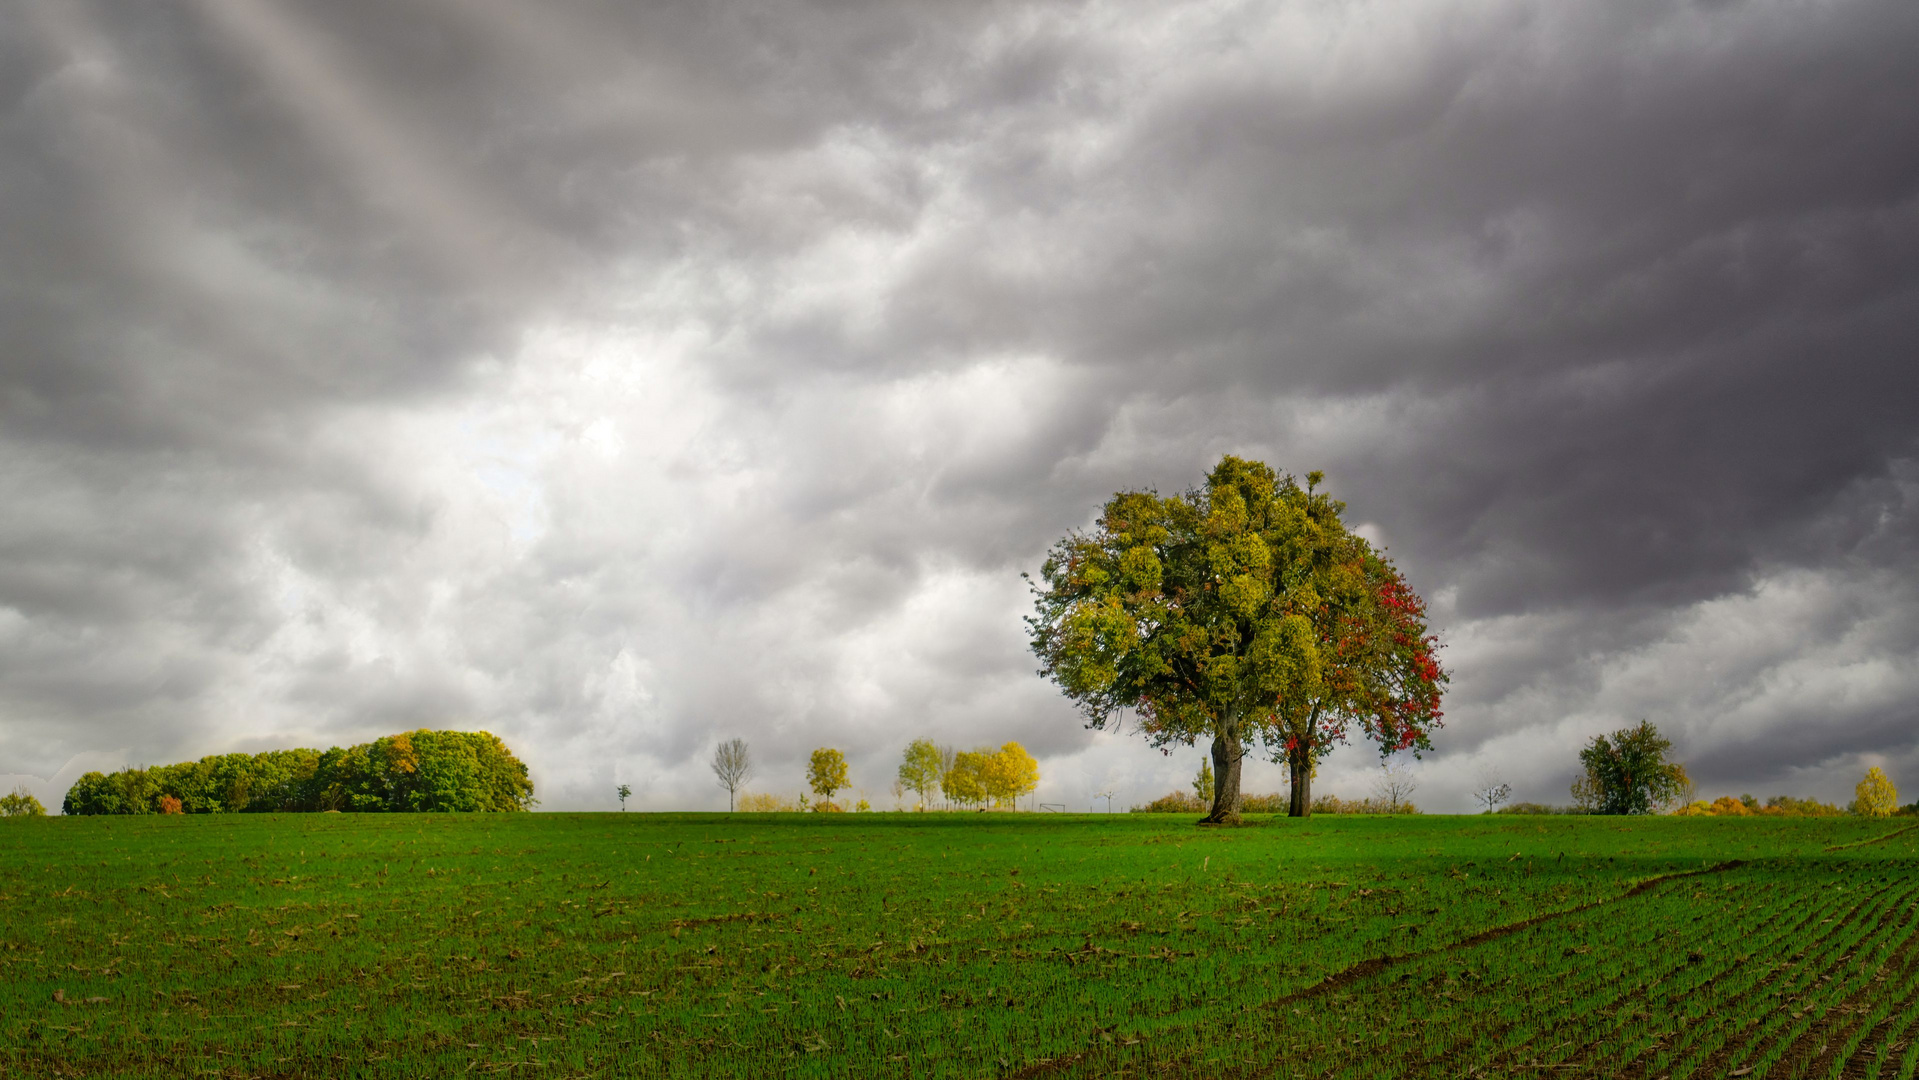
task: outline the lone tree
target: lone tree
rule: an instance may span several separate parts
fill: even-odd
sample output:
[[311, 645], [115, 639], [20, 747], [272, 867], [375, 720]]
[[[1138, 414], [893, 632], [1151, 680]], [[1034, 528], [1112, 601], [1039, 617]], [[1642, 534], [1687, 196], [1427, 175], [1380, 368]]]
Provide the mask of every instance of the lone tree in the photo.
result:
[[733, 811], [738, 790], [751, 775], [751, 767], [747, 745], [743, 739], [735, 738], [717, 745], [711, 766], [721, 785], [729, 792], [729, 811]]
[[1484, 807], [1487, 813], [1495, 812], [1500, 805], [1511, 798], [1511, 785], [1491, 770], [1481, 771], [1477, 778], [1473, 795], [1474, 799]]
[[898, 773], [898, 783], [902, 789], [914, 792], [919, 798], [918, 808], [923, 811], [931, 793], [939, 787], [942, 773], [940, 749], [931, 741], [923, 738], [912, 741], [906, 749]]
[[1210, 804], [1213, 799], [1213, 795], [1216, 779], [1210, 758], [1204, 758], [1197, 774], [1192, 782], [1192, 786], [1196, 796], [1201, 802]]
[[1210, 737], [1215, 780], [1208, 823], [1237, 820], [1243, 759], [1253, 741], [1291, 769], [1293, 817], [1310, 813], [1312, 767], [1357, 725], [1385, 753], [1430, 748], [1429, 732], [1440, 723], [1440, 694], [1448, 678], [1437, 662], [1422, 603], [1387, 559], [1342, 524], [1344, 505], [1317, 490], [1322, 475], [1310, 472], [1305, 486], [1259, 462], [1226, 456], [1199, 488], [1164, 499], [1153, 492], [1120, 492], [1107, 502], [1092, 532], [1070, 534], [1051, 548], [1034, 589], [1036, 613], [1027, 620], [1042, 671], [1079, 705], [1091, 728], [1102, 729], [1125, 710], [1133, 709], [1150, 744], [1161, 749]]
[[1851, 808], [1853, 812], [1862, 816], [1876, 817], [1889, 816], [1898, 811], [1896, 788], [1880, 767], [1872, 766], [1855, 789], [1855, 800]]
[[838, 749], [823, 748], [812, 751], [807, 774], [809, 787], [823, 800], [830, 801], [836, 791], [850, 786], [847, 766], [843, 754]]
[[1672, 744], [1644, 719], [1638, 725], [1595, 737], [1579, 754], [1586, 773], [1572, 785], [1572, 795], [1580, 809], [1603, 815], [1649, 814], [1687, 800], [1693, 786], [1682, 765], [1666, 760]]
[[1390, 812], [1398, 813], [1403, 806], [1411, 806], [1410, 797], [1417, 790], [1418, 782], [1410, 770], [1401, 763], [1390, 762], [1383, 765], [1380, 773], [1374, 780], [1374, 792], [1376, 797]]
[[630, 785], [624, 784], [619, 784], [616, 791], [621, 807], [622, 812], [624, 812], [626, 800], [631, 796], [631, 789]]

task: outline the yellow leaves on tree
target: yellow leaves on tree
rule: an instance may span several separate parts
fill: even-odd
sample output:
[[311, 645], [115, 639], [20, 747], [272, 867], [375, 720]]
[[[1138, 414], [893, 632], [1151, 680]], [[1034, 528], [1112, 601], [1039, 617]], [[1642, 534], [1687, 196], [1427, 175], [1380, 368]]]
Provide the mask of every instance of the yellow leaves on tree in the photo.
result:
[[1862, 816], [1875, 817], [1891, 816], [1898, 809], [1896, 788], [1881, 768], [1875, 766], [1870, 768], [1855, 789], [1854, 811]]
[[830, 800], [835, 792], [850, 786], [847, 764], [841, 751], [829, 748], [820, 748], [812, 752], [807, 773], [809, 787], [823, 800]]
[[956, 754], [953, 766], [942, 779], [942, 787], [949, 798], [966, 805], [991, 804], [1010, 807], [1018, 798], [1034, 791], [1039, 779], [1038, 761], [1017, 742], [1008, 742], [997, 751], [985, 747]]
[[24, 787], [18, 787], [10, 794], [0, 797], [0, 817], [40, 817], [46, 815], [44, 805]]

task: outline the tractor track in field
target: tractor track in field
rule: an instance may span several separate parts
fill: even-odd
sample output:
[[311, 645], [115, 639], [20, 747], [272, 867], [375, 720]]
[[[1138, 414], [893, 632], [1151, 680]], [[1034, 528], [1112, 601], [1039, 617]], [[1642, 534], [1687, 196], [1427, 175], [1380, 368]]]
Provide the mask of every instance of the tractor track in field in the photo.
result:
[[1864, 847], [1884, 842], [1919, 828], [1919, 824], [1914, 824], [1897, 829], [1879, 836], [1860, 841], [1844, 844], [1829, 846], [1823, 849], [1827, 853]]
[[[1591, 901], [1571, 908], [1545, 913], [1485, 930], [1458, 940], [1416, 952], [1369, 958], [1333, 973], [1313, 984], [1260, 1004], [1260, 1010], [1271, 1010], [1320, 996], [1354, 984], [1393, 967], [1467, 949], [1517, 933], [1541, 924], [1628, 900], [1669, 882], [1730, 871], [1745, 866], [1747, 861], [1735, 859], [1694, 870], [1673, 872], [1640, 881], [1618, 895]], [[1085, 1062], [1109, 1048], [1097, 1047], [1032, 1065], [1009, 1074], [1008, 1080], [1023, 1080], [1056, 1074]]]

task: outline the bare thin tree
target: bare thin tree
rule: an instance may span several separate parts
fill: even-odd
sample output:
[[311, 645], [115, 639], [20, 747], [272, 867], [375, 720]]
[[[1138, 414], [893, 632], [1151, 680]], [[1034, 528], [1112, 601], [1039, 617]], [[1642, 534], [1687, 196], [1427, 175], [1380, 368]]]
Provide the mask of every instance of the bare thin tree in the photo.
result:
[[1399, 762], [1392, 762], [1384, 765], [1374, 784], [1375, 796], [1392, 812], [1397, 812], [1402, 805], [1410, 802], [1410, 798], [1418, 785], [1408, 766]]
[[1499, 805], [1509, 800], [1511, 796], [1511, 785], [1507, 783], [1495, 772], [1486, 768], [1479, 773], [1475, 782], [1474, 797], [1485, 809], [1489, 813], [1496, 811]]
[[729, 811], [733, 810], [737, 791], [752, 774], [747, 745], [744, 740], [736, 738], [720, 743], [716, 748], [711, 767], [722, 785], [729, 793]]

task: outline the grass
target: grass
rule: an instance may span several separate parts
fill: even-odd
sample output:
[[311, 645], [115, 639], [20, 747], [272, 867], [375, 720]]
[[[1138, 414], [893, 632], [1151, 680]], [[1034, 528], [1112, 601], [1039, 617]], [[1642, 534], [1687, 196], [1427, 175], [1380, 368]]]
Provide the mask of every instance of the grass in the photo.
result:
[[1913, 1077], [1919, 1042], [1919, 833], [1902, 820], [1447, 817], [1262, 818], [1240, 829], [1196, 829], [1186, 815], [236, 815], [0, 821], [0, 1076], [730, 1076], [773, 1071], [795, 1077], [1220, 1075]]

